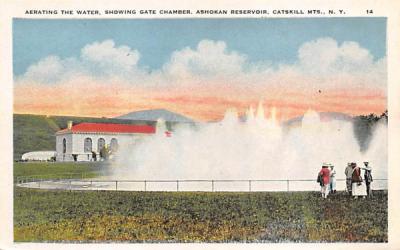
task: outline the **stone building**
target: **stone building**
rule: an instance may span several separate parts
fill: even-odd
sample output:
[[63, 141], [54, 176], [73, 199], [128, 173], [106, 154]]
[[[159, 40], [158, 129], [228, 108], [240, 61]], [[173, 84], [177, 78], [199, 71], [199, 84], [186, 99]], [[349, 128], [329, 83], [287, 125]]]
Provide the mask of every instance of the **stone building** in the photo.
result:
[[146, 125], [117, 124], [107, 123], [82, 123], [74, 125], [70, 122], [68, 122], [68, 128], [56, 132], [56, 161], [89, 161], [100, 160], [102, 150], [105, 146], [110, 152], [117, 152], [119, 145], [131, 145], [144, 136], [148, 136], [156, 132], [156, 128], [152, 126]]

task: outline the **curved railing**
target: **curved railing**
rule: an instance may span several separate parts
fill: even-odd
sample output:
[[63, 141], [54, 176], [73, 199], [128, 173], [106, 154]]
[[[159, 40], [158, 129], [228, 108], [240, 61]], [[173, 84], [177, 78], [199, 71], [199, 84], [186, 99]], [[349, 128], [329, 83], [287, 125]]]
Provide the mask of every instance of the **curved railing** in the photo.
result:
[[[70, 178], [51, 178], [51, 176], [41, 176], [36, 178], [35, 176], [18, 177], [16, 183], [20, 187], [52, 189], [79, 190], [105, 190], [128, 191], [203, 191], [213, 192], [228, 191], [246, 192], [269, 191], [319, 191], [320, 187], [316, 180], [310, 179], [238, 179], [232, 180], [216, 179], [205, 179], [157, 180], [121, 180], [99, 179], [85, 179], [84, 175], [71, 173]], [[372, 189], [377, 190], [387, 190], [388, 179], [374, 179], [372, 185]], [[346, 179], [336, 179], [337, 190], [346, 190]]]

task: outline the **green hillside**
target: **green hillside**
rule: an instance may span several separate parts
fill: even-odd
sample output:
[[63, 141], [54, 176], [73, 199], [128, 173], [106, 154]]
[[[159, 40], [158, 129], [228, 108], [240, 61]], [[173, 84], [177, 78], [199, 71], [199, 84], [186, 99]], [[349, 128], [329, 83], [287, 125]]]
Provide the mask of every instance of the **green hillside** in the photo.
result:
[[54, 134], [59, 128], [57, 124], [50, 118], [46, 118], [46, 116], [30, 115], [14, 115], [13, 120], [13, 124], [14, 128], [13, 132], [14, 154], [14, 160], [20, 159], [22, 154], [30, 151], [43, 150], [55, 150], [55, 139]]
[[58, 130], [66, 128], [68, 121], [73, 121], [73, 123], [91, 122], [102, 123], [112, 123], [135, 124], [143, 124], [154, 125], [154, 122], [148, 121], [137, 121], [101, 118], [82, 117], [64, 116], [47, 116], [39, 115], [17, 114], [13, 114], [13, 134], [14, 152], [13, 156], [14, 160], [19, 160], [24, 153], [32, 151], [55, 150], [55, 134]]

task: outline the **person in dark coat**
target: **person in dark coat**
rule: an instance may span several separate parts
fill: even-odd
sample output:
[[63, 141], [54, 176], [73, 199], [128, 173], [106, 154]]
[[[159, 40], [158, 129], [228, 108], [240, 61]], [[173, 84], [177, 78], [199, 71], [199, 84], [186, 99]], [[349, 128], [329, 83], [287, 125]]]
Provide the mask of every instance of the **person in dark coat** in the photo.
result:
[[366, 172], [364, 172], [364, 176], [366, 187], [367, 196], [370, 197], [372, 197], [371, 182], [373, 181], [372, 174], [371, 175], [372, 170], [371, 165], [370, 167], [369, 162], [365, 161], [367, 162], [364, 162], [365, 167], [362, 169]]
[[97, 156], [96, 152], [92, 151], [92, 159], [93, 161], [97, 161]]

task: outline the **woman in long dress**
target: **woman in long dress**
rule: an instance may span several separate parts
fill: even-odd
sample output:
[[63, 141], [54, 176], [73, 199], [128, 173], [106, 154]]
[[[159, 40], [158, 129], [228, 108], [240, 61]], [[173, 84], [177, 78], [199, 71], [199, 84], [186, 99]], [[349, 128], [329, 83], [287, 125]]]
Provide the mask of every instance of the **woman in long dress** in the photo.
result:
[[322, 168], [319, 173], [319, 175], [321, 178], [321, 194], [323, 198], [327, 198], [329, 192], [329, 188], [328, 188], [330, 181], [330, 171], [328, 167], [328, 164], [323, 164]]
[[363, 196], [361, 197], [365, 198], [367, 194], [366, 191], [366, 187], [361, 175], [361, 171], [360, 167], [357, 166], [356, 163], [352, 163], [353, 170], [352, 173], [352, 195], [356, 200], [358, 196]]

